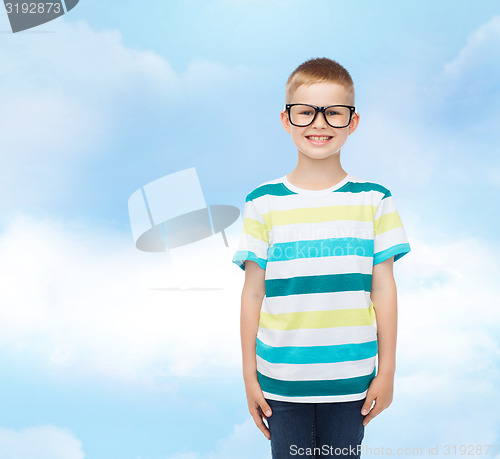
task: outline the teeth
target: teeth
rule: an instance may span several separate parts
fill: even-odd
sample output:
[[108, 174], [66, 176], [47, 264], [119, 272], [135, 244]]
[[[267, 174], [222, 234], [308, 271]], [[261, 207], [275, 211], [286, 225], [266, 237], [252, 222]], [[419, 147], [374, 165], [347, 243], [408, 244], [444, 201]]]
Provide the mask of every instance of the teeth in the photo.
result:
[[310, 139], [318, 141], [326, 141], [330, 139], [330, 137], [328, 136], [324, 136], [320, 137], [316, 136], [308, 136]]

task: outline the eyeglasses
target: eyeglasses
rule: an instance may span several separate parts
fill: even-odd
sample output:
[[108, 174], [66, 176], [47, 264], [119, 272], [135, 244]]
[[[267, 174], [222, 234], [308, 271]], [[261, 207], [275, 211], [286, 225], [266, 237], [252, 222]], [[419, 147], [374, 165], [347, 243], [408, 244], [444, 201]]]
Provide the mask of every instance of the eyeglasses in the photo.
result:
[[355, 107], [346, 105], [334, 105], [323, 107], [319, 107], [306, 104], [286, 104], [285, 107], [291, 124], [300, 127], [304, 127], [313, 123], [318, 113], [319, 112], [323, 113], [326, 121], [331, 127], [338, 128], [343, 128], [349, 126], [352, 116], [355, 111]]

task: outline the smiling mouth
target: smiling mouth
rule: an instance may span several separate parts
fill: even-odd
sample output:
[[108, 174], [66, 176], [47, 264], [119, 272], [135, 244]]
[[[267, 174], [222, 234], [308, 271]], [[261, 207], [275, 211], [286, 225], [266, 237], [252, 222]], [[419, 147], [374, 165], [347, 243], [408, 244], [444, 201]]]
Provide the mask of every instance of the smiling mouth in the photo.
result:
[[316, 145], [325, 145], [333, 139], [334, 138], [330, 135], [306, 135], [306, 138], [311, 144]]
[[326, 142], [333, 138], [332, 136], [306, 136], [306, 138], [314, 142]]

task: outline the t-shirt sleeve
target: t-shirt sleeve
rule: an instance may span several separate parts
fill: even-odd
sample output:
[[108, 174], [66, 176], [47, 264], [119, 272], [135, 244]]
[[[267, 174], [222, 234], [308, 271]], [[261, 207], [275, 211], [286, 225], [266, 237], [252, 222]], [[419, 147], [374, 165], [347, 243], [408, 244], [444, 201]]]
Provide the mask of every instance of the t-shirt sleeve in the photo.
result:
[[255, 261], [261, 268], [266, 269], [267, 261], [267, 254], [269, 246], [269, 236], [267, 227], [263, 215], [261, 214], [252, 200], [248, 200], [245, 204], [243, 219], [243, 228], [240, 237], [237, 249], [233, 257], [232, 261], [243, 270], [245, 270], [245, 260]]
[[373, 222], [374, 226], [374, 256], [373, 265], [380, 263], [394, 256], [394, 261], [399, 259], [411, 250], [407, 236], [398, 212], [392, 194], [387, 188], [385, 194], [378, 205], [375, 213]]

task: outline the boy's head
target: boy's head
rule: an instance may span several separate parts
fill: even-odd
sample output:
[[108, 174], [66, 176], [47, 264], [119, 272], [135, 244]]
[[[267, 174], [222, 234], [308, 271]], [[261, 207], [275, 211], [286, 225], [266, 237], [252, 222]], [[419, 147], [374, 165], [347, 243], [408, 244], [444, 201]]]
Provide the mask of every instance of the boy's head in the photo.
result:
[[347, 105], [355, 106], [355, 94], [353, 81], [349, 73], [344, 67], [334, 60], [326, 58], [317, 58], [306, 61], [297, 67], [291, 74], [288, 79], [286, 86], [286, 92], [285, 103], [288, 104], [294, 103], [293, 98], [297, 89], [302, 85], [310, 85], [316, 83], [325, 82], [336, 83], [344, 87]]
[[[286, 101], [287, 107], [281, 112], [281, 119], [284, 129], [291, 134], [293, 140], [299, 151], [312, 158], [323, 159], [333, 154], [338, 153], [350, 134], [354, 132], [359, 122], [359, 114], [355, 112], [354, 104], [355, 100], [353, 82], [349, 73], [345, 68], [335, 61], [327, 58], [317, 58], [308, 60], [295, 69], [290, 76], [286, 85]], [[328, 107], [321, 112], [314, 109], [314, 107]], [[307, 104], [303, 105], [288, 106], [290, 104]]]

